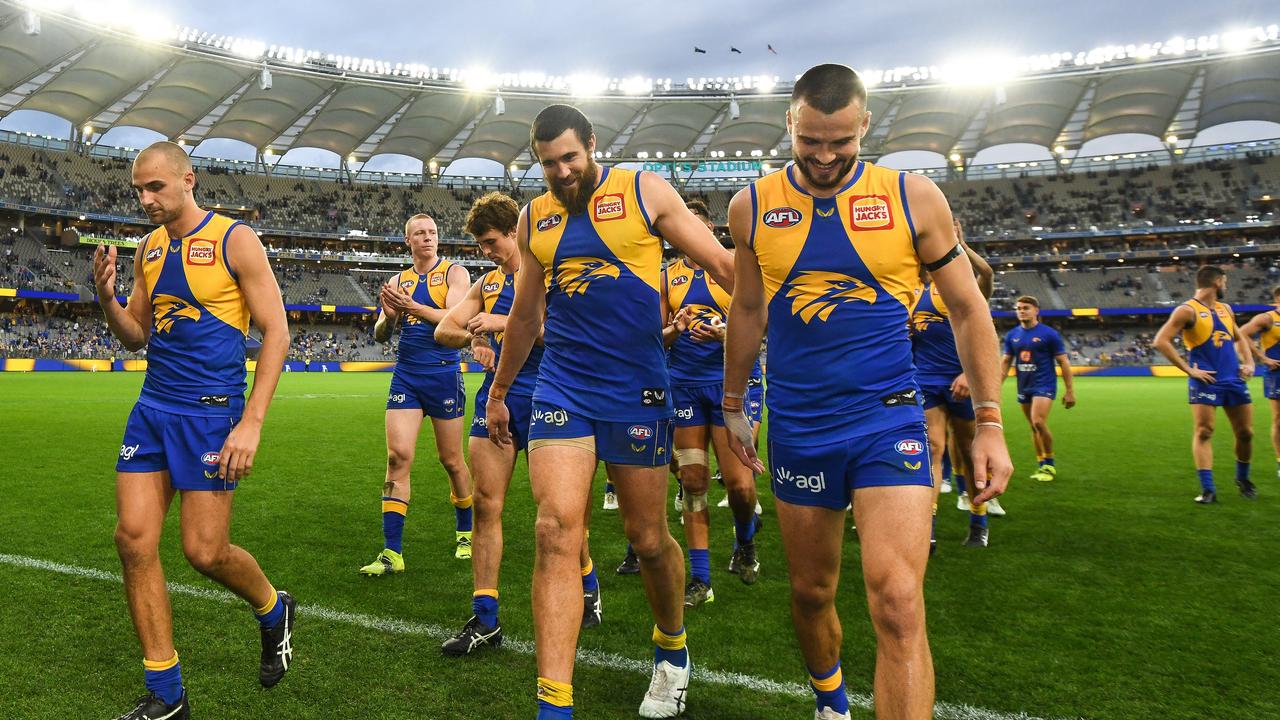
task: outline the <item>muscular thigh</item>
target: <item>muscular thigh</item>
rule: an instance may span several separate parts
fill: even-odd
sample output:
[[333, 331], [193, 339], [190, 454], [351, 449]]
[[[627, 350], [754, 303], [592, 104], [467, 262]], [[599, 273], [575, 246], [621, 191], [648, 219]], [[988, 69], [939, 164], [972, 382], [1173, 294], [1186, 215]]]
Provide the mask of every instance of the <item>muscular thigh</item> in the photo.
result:
[[116, 489], [117, 517], [121, 529], [134, 536], [152, 534], [158, 539], [169, 507], [175, 492], [170, 485], [168, 471], [148, 472], [117, 472]]
[[411, 460], [414, 456], [418, 437], [423, 421], [423, 415], [420, 410], [412, 409], [387, 410], [385, 416], [385, 425], [388, 450]]
[[913, 583], [922, 583], [929, 550], [930, 537], [932, 494], [929, 488], [914, 486], [863, 487], [854, 493], [854, 514], [861, 545], [863, 568], [868, 587], [873, 587], [890, 579], [909, 580]]
[[1054, 401], [1052, 398], [1036, 396], [1032, 398], [1030, 405], [1030, 417], [1033, 422], [1046, 422]]

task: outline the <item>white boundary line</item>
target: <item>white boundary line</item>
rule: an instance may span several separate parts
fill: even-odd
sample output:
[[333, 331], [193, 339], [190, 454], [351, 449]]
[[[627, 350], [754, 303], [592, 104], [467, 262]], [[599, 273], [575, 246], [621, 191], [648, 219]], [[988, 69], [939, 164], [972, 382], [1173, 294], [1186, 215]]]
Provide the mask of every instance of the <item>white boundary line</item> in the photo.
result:
[[[443, 640], [453, 635], [455, 631], [436, 625], [341, 611], [304, 603], [300, 603], [299, 615], [396, 634], [422, 636]], [[694, 669], [697, 682], [742, 688], [768, 694], [812, 699], [812, 692], [807, 685], [779, 681], [738, 673], [699, 668]], [[120, 584], [122, 580], [118, 574], [101, 570], [64, 564], [27, 556], [0, 553], [1, 564]], [[935, 719], [940, 720], [1050, 720], [1024, 713], [1006, 713], [963, 704], [939, 702], [935, 706]], [[652, 661], [638, 660], [602, 651], [578, 648], [577, 663], [612, 670], [633, 672], [647, 676], [652, 673]], [[226, 603], [244, 603], [241, 599], [226, 591], [172, 582], [167, 584], [169, 592]], [[534, 655], [533, 642], [506, 636], [502, 647], [526, 655]], [[865, 694], [849, 693], [850, 704], [865, 710], [874, 709], [872, 697]]]

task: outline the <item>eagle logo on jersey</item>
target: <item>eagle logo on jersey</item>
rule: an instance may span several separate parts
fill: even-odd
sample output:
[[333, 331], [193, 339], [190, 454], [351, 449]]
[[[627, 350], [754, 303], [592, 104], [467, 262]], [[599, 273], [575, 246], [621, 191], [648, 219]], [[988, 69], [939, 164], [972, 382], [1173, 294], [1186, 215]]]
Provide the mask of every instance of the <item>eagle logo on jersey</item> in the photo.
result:
[[837, 306], [859, 300], [872, 305], [876, 299], [876, 291], [853, 277], [839, 273], [824, 271], [802, 271], [783, 286], [787, 289], [786, 297], [793, 299], [792, 314], [797, 315], [807, 324], [815, 317], [825, 322]]
[[692, 318], [689, 324], [690, 328], [704, 324], [719, 325], [723, 324], [725, 320], [724, 315], [717, 309], [706, 305], [698, 304], [689, 304], [684, 307], [688, 308]]
[[1233, 339], [1229, 333], [1219, 330], [1215, 330], [1212, 335], [1212, 341], [1215, 348], [1220, 348], [1225, 344], [1233, 343]]
[[563, 259], [558, 265], [557, 272], [557, 284], [566, 295], [585, 294], [590, 283], [594, 280], [605, 277], [617, 279], [620, 275], [620, 270], [618, 266], [610, 261], [594, 257], [580, 256]]
[[912, 330], [917, 333], [921, 333], [926, 331], [929, 325], [937, 323], [945, 322], [946, 318], [933, 312], [917, 310], [913, 315], [911, 319]]
[[201, 316], [200, 310], [183, 299], [168, 294], [157, 294], [153, 300], [155, 323], [155, 329], [160, 332], [169, 333], [172, 329], [175, 323], [184, 318], [197, 323]]

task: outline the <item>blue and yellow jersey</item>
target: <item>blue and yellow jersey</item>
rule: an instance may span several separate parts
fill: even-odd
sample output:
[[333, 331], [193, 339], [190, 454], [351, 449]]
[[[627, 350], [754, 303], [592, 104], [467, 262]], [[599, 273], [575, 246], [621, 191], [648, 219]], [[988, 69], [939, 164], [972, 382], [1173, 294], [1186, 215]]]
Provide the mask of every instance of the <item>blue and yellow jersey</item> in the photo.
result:
[[[667, 290], [668, 314], [673, 314], [686, 307], [690, 308], [692, 315], [688, 330], [680, 335], [668, 350], [668, 363], [672, 385], [702, 385], [722, 383], [724, 375], [724, 346], [722, 342], [694, 340], [691, 330], [704, 323], [724, 325], [733, 302], [729, 293], [701, 268], [695, 269], [685, 258], [668, 263], [662, 278]], [[757, 360], [750, 377], [753, 381], [759, 379], [763, 373]]]
[[1188, 361], [1192, 367], [1215, 372], [1215, 383], [1239, 382], [1239, 359], [1235, 345], [1237, 327], [1231, 309], [1221, 302], [1216, 302], [1210, 307], [1193, 298], [1184, 304], [1194, 312], [1193, 324], [1182, 331], [1182, 341], [1188, 352]]
[[963, 372], [955, 342], [955, 336], [949, 320], [949, 311], [936, 285], [930, 283], [923, 290], [912, 314], [911, 325], [911, 337], [918, 382], [922, 385], [948, 385]]
[[[1271, 327], [1265, 330], [1260, 333], [1260, 342], [1264, 355], [1268, 358], [1275, 360], [1280, 360], [1280, 310], [1274, 309], [1266, 312], [1271, 316], [1272, 322]], [[1274, 374], [1279, 373], [1280, 371], [1268, 370], [1267, 372]]]
[[171, 238], [163, 225], [152, 232], [142, 243], [142, 278], [149, 293], [153, 314], [153, 322], [147, 348], [148, 367], [139, 400], [139, 404], [178, 414], [237, 418], [244, 410], [246, 339], [250, 319], [247, 303], [226, 256], [227, 240], [238, 222], [210, 211], [199, 225], [185, 237]]
[[851, 180], [831, 198], [814, 198], [797, 184], [792, 163], [750, 185], [753, 223], [749, 241], [759, 259], [768, 310], [770, 436], [785, 442], [834, 441], [880, 432], [922, 420], [907, 327], [920, 283], [913, 225], [905, 198], [905, 175], [860, 161]]
[[1067, 353], [1059, 332], [1040, 321], [1033, 328], [1027, 329], [1018, 325], [1007, 333], [1004, 340], [1004, 353], [1012, 357], [1018, 392], [1024, 393], [1055, 390], [1057, 382], [1055, 363], [1057, 356]]
[[532, 200], [526, 211], [530, 249], [543, 268], [546, 293], [545, 346], [534, 401], [557, 405], [596, 420], [616, 422], [649, 420], [674, 416], [662, 337], [663, 317], [661, 297], [662, 242], [651, 225], [639, 194], [639, 172], [605, 167], [585, 212], [571, 216], [550, 192]]
[[[407, 314], [402, 318], [397, 353], [396, 368], [416, 372], [457, 371], [460, 360], [459, 350], [436, 343], [434, 338], [435, 324]], [[449, 290], [447, 276], [454, 263], [440, 257], [434, 266], [421, 275], [412, 266], [398, 273], [393, 280], [418, 303], [435, 309], [445, 309], [446, 297]]]
[[[505, 274], [501, 268], [496, 268], [485, 275], [482, 280], [482, 300], [484, 312], [497, 315], [509, 315], [514, 296], [515, 274]], [[535, 343], [531, 349], [529, 355], [510, 388], [508, 393], [532, 397], [543, 352], [543, 347]], [[501, 357], [503, 333], [494, 333], [495, 366]], [[493, 372], [488, 372], [479, 395], [485, 397], [493, 378]]]

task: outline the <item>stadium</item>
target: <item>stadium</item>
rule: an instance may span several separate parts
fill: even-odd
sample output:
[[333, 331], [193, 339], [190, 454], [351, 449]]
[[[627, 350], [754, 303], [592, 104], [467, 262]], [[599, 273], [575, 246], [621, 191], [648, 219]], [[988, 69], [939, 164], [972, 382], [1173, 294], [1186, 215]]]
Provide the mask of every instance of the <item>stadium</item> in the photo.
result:
[[[196, 204], [257, 233], [282, 300], [289, 340], [253, 471], [237, 491], [231, 541], [251, 551], [277, 588], [298, 598], [298, 625], [287, 679], [268, 691], [251, 677], [258, 651], [243, 601], [195, 569], [178, 508], [168, 513], [159, 547], [191, 711], [201, 718], [517, 718], [535, 714], [535, 506], [527, 460], [517, 460], [502, 514], [503, 645], [458, 659], [440, 648], [467, 620], [473, 565], [454, 556], [461, 511], [431, 423], [411, 445], [414, 513], [401, 516], [408, 571], [375, 580], [356, 571], [379, 550], [388, 497], [387, 391], [397, 364], [399, 337], [378, 341], [389, 278], [416, 263], [407, 220], [425, 213], [439, 230], [437, 257], [465, 270], [469, 284], [505, 267], [476, 239], [473, 208], [495, 190], [530, 208], [550, 191], [529, 130], [550, 104], [574, 105], [595, 127], [595, 164], [663, 179], [686, 201], [704, 202], [715, 238], [732, 248], [731, 203], [738, 192], [802, 159], [785, 122], [802, 67], [768, 74], [685, 78], [507, 73], [360, 58], [170, 25], [89, 6], [1, 0], [0, 16], [0, 431], [5, 439], [0, 520], [0, 718], [111, 717], [140, 690], [139, 650], [122, 586], [113, 463], [155, 348], [122, 341], [105, 320], [94, 265], [99, 247], [119, 250], [113, 293], [124, 304], [138, 281], [130, 257], [157, 227], [141, 206], [133, 167], [143, 147], [168, 139], [190, 156]], [[1198, 291], [1203, 266], [1225, 270], [1231, 329], [1275, 308], [1280, 266], [1280, 32], [1274, 26], [1204, 28], [1204, 36], [948, 65], [860, 67], [870, 118], [859, 157], [868, 164], [928, 179], [943, 192], [967, 246], [993, 268], [990, 315], [1000, 338], [1020, 327], [1018, 307], [1035, 297], [1043, 324], [1059, 332], [1079, 406], [1053, 409], [1057, 477], [1027, 479], [1041, 459], [1012, 378], [1003, 383], [1004, 435], [1015, 468], [985, 548], [966, 547], [967, 515], [954, 509], [959, 491], [940, 497], [924, 593], [937, 694], [932, 717], [960, 720], [1280, 717], [1272, 596], [1280, 574], [1265, 552], [1279, 542], [1280, 452], [1260, 349], [1252, 393], [1252, 499], [1233, 492], [1232, 426], [1220, 419], [1211, 442], [1220, 502], [1200, 507], [1185, 373], [1155, 346], [1162, 325]], [[809, 717], [816, 692], [792, 626], [792, 591], [770, 474], [757, 475], [760, 579], [747, 586], [724, 570], [737, 556], [732, 511], [710, 506], [710, 571], [717, 597], [683, 613], [695, 663], [686, 716], [729, 719]], [[590, 538], [604, 620], [578, 637], [573, 687], [579, 717], [632, 718], [650, 680], [652, 619], [642, 579], [613, 572], [629, 545], [621, 512], [604, 508], [607, 476], [602, 463], [590, 488]], [[878, 718], [873, 678], [877, 655], [858, 537], [845, 518], [839, 597], [849, 718]], [[466, 345], [459, 357], [469, 429], [486, 362]], [[250, 326], [246, 340], [248, 380], [274, 341]], [[665, 506], [670, 534], [685, 545], [681, 505], [673, 478]], [[760, 456], [772, 451], [767, 393]], [[664, 262], [678, 265], [683, 252], [660, 240]], [[770, 346], [759, 353], [768, 387]]]

